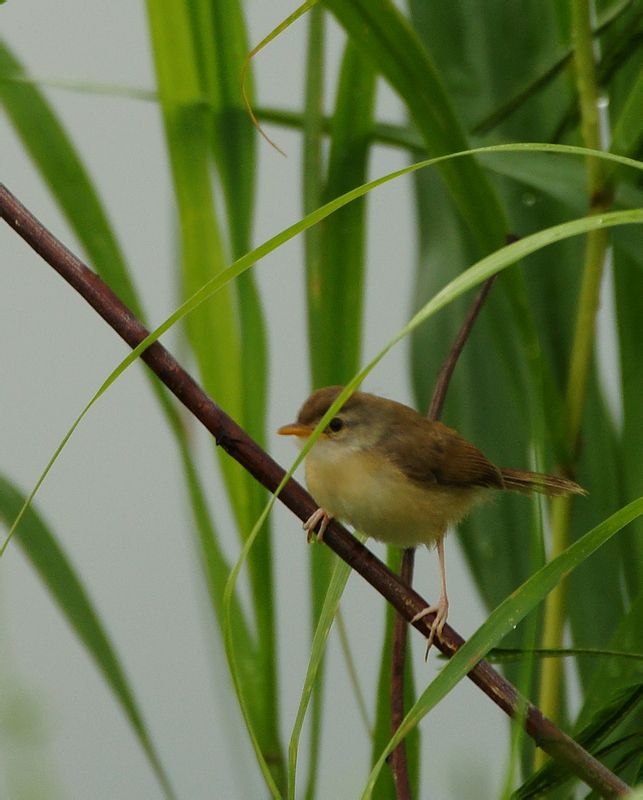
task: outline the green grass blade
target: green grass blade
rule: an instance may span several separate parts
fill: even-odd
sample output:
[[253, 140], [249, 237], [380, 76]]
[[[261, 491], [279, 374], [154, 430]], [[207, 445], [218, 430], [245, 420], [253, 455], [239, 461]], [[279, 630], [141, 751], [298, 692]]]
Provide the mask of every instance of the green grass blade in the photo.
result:
[[[211, 24], [199, 26], [195, 33], [200, 50], [208, 55], [204, 80], [213, 116], [212, 128], [214, 159], [220, 179], [225, 203], [230, 252], [235, 259], [250, 249], [256, 179], [256, 134], [244, 106], [241, 91], [241, 79], [248, 49], [247, 34], [241, 6], [238, 0], [224, 0], [217, 3], [202, 2], [202, 15]], [[236, 283], [241, 343], [242, 398], [244, 427], [260, 442], [264, 442], [267, 386], [267, 350], [264, 316], [253, 275], [249, 274]], [[265, 498], [251, 481], [248, 490], [252, 509], [250, 516], [254, 519], [264, 505]], [[246, 72], [246, 92], [251, 97], [251, 74]]]
[[[597, 749], [612, 732], [623, 722], [626, 717], [640, 707], [643, 702], [643, 684], [637, 683], [630, 687], [611, 694], [610, 700], [596, 711], [589, 723], [575, 734], [575, 740], [591, 753], [596, 753]], [[574, 777], [562, 766], [553, 761], [546, 764], [519, 787], [514, 793], [515, 800], [527, 800], [527, 798], [540, 797]]]
[[[211, 120], [203, 100], [204, 94], [199, 75], [197, 54], [192, 35], [191, 19], [185, 5], [169, 0], [148, 0], [147, 6], [159, 91], [179, 217], [184, 292], [188, 296], [222, 270], [225, 260], [220, 228], [215, 212], [210, 176]], [[231, 287], [227, 286], [217, 298], [194, 314], [187, 325], [188, 334], [206, 390], [235, 416], [241, 415], [240, 346]], [[252, 525], [246, 514], [247, 505], [241, 472], [226, 460], [222, 460], [225, 481], [240, 530], [247, 530]]]
[[[309, 10], [308, 19], [304, 111], [302, 130], [302, 176], [301, 180], [302, 202], [304, 213], [312, 212], [322, 204], [321, 196], [325, 171], [322, 149], [322, 123], [323, 119], [326, 31], [327, 13], [321, 5], [315, 5]], [[320, 663], [313, 691], [308, 750], [308, 775], [303, 796], [310, 799], [315, 796], [321, 747], [324, 701], [324, 669]], [[308, 298], [307, 311], [309, 362], [313, 383], [315, 383], [315, 369], [312, 357], [315, 319], [314, 306], [311, 301], [311, 289], [319, 280], [323, 226], [319, 225], [305, 231], [304, 237], [305, 274]], [[331, 575], [332, 559], [326, 548], [309, 548], [309, 555], [311, 631], [314, 630], [319, 618]], [[293, 730], [288, 753], [288, 791], [292, 795], [296, 780], [292, 749]]]
[[622, 650], [595, 648], [572, 647], [570, 648], [533, 648], [529, 649], [519, 648], [494, 648], [486, 654], [486, 660], [492, 663], [506, 663], [512, 661], [520, 661], [526, 657], [543, 658], [552, 658], [585, 657], [601, 659], [610, 658], [638, 661], [643, 662], [643, 652], [630, 652]]
[[[15, 520], [0, 550], [1, 557], [26, 510], [67, 442], [88, 411], [122, 373], [153, 343], [175, 324], [260, 260], [285, 242], [314, 225], [351, 201], [392, 180], [450, 158], [485, 152], [519, 152], [530, 149], [581, 155], [591, 154], [607, 160], [625, 164], [643, 170], [643, 163], [612, 154], [570, 146], [529, 144], [531, 145], [503, 145], [476, 149], [420, 162], [389, 174], [354, 189], [328, 203], [282, 231], [236, 261], [225, 270], [208, 281], [144, 339], [109, 375], [72, 425], [51, 458]], [[518, 260], [548, 245], [598, 228], [641, 223], [643, 219], [643, 209], [614, 212], [576, 220], [552, 227], [507, 246], [480, 261], [435, 295], [365, 368], [349, 383], [354, 389], [369, 371], [403, 338], [415, 329], [430, 316], [469, 289]]]
[[[256, 132], [246, 112], [241, 91], [243, 69], [249, 48], [243, 11], [239, 0], [222, 0], [216, 3], [200, 0], [198, 5], [201, 9], [194, 32], [196, 47], [203, 59], [202, 80], [212, 112], [212, 138], [215, 163], [220, 179], [225, 201], [231, 253], [236, 257], [249, 249], [255, 196], [256, 154]], [[252, 98], [252, 75], [246, 71], [246, 93]]]
[[[365, 199], [360, 199], [340, 209], [316, 228], [308, 232], [307, 272], [308, 350], [314, 387], [344, 383], [357, 371], [361, 349], [365, 227], [364, 223]], [[366, 176], [374, 102], [375, 77], [369, 64], [362, 59], [354, 45], [349, 40], [344, 51], [338, 83], [325, 186], [314, 207], [364, 183]], [[332, 562], [324, 548], [311, 552], [311, 581], [313, 624], [317, 622], [329, 584]], [[313, 707], [309, 778], [305, 797], [314, 797], [318, 761], [320, 749], [318, 739], [321, 729], [321, 701], [323, 685], [320, 674], [316, 687]], [[319, 81], [309, 80], [312, 99], [321, 100]], [[320, 132], [317, 128], [312, 146], [319, 146]], [[311, 185], [307, 202], [311, 202], [313, 189]]]
[[321, 423], [317, 431], [313, 433], [269, 500], [245, 541], [238, 559], [230, 573], [224, 589], [224, 611], [225, 615], [224, 634], [225, 651], [235, 691], [250, 740], [260, 769], [269, 790], [274, 798], [283, 798], [280, 788], [277, 784], [264, 754], [253, 720], [253, 711], [244, 690], [242, 679], [242, 669], [237, 656], [239, 652], [245, 659], [248, 655], [240, 649], [239, 643], [235, 641], [236, 634], [231, 615], [237, 582], [242, 568], [248, 559], [251, 551], [281, 491], [311, 448], [322, 429]]
[[[304, 213], [308, 214], [322, 205], [322, 194], [325, 170], [322, 149], [322, 132], [324, 93], [324, 76], [326, 29], [326, 11], [317, 4], [310, 10], [308, 22], [305, 97], [304, 114], [302, 124], [303, 139], [302, 144], [302, 197]], [[320, 303], [320, 292], [317, 287], [321, 285], [322, 276], [321, 257], [321, 242], [324, 228], [320, 225], [305, 231], [304, 245], [306, 272], [307, 314], [309, 361], [312, 383], [317, 386], [316, 365], [313, 342], [319, 322], [317, 308]]]
[[[619, 248], [614, 248], [614, 277], [621, 374], [620, 388], [623, 406], [623, 426], [619, 436], [621, 466], [625, 499], [632, 499], [638, 492], [643, 484], [643, 465], [641, 457], [643, 450], [643, 426], [641, 422], [641, 398], [643, 394], [643, 352], [641, 346], [643, 339], [643, 318], [640, 301], [643, 296], [643, 256], [639, 246], [637, 259], [627, 255]], [[634, 524], [625, 542], [627, 551], [624, 557], [624, 576], [630, 597], [636, 597], [643, 592], [643, 523], [640, 521]], [[640, 625], [643, 631], [643, 617]]]
[[[618, 692], [628, 692], [633, 685], [640, 685], [642, 672], [639, 658], [643, 650], [643, 592], [639, 592], [621, 618], [615, 620], [606, 644], [613, 650], [624, 651], [624, 655], [616, 654], [608, 658], [592, 659], [597, 665], [585, 690], [582, 709], [574, 725], [575, 736], [588, 737], [592, 730], [592, 724], [605, 718], [604, 709], [609, 708]], [[638, 713], [627, 716], [615, 714], [612, 735], [610, 726], [604, 726], [588, 739], [588, 745], [596, 754], [598, 746], [611, 746], [615, 734], [622, 737], [640, 732], [643, 708], [639, 708]], [[618, 763], [621, 753], [617, 746], [618, 753], [611, 753], [607, 765], [629, 784], [633, 782], [632, 773]], [[636, 535], [636, 528], [641, 522], [640, 517], [632, 523], [619, 539]]]
[[[204, 490], [194, 463], [187, 438], [183, 435], [179, 440], [179, 448], [197, 534], [197, 544], [209, 599], [217, 622], [222, 631], [224, 622], [223, 603], [223, 588], [230, 574], [230, 569], [219, 543], [217, 533], [213, 526]], [[237, 598], [235, 596], [230, 614], [245, 653], [254, 653], [255, 643], [246, 618]]]
[[122, 253], [96, 190], [78, 154], [61, 123], [40, 90], [32, 84], [13, 80], [24, 76], [24, 69], [5, 43], [0, 43], [0, 100], [24, 146], [82, 245], [95, 269], [139, 318], [143, 318], [143, 312]]
[[[246, 112], [241, 92], [241, 80], [248, 50], [247, 34], [240, 0], [224, 0], [217, 3], [203, 2], [212, 24], [196, 32], [203, 50], [208, 51], [210, 58], [206, 83], [213, 115], [213, 143], [214, 159], [221, 182], [225, 204], [230, 253], [236, 258], [251, 249], [252, 225], [256, 186], [256, 132]], [[264, 316], [253, 275], [249, 273], [236, 283], [241, 350], [242, 416], [244, 427], [260, 442], [264, 442], [267, 392], [267, 348]], [[250, 518], [254, 519], [265, 503], [265, 497], [250, 480], [247, 489], [251, 504]], [[246, 71], [246, 93], [252, 98], [251, 73]], [[202, 35], [211, 30], [212, 36], [207, 38]]]
[[[271, 498], [245, 544], [240, 557], [231, 573], [225, 592], [225, 597], [231, 598], [239, 572], [261, 528], [282, 488], [305, 457], [319, 435], [331, 418], [370, 372], [398, 342], [447, 304], [469, 289], [533, 251], [569, 236], [581, 234], [594, 227], [601, 227], [628, 222], [643, 222], [643, 209], [632, 212], [614, 212], [597, 217], [590, 217], [553, 227], [507, 246], [479, 262], [454, 280], [423, 307], [401, 331], [362, 369], [347, 384], [323, 417]], [[257, 740], [257, 735], [252, 723], [250, 708], [241, 690], [232, 626], [228, 623], [226, 627], [226, 652], [238, 697], [257, 759], [271, 791], [274, 784]], [[573, 553], [577, 555], [589, 541], [585, 538], [573, 546]], [[555, 563], [559, 569], [561, 561], [557, 559], [543, 568], [545, 577], [550, 576], [549, 568]], [[383, 755], [371, 776], [374, 783], [385, 757]], [[502, 618], [499, 627], [509, 624], [512, 629], [515, 620]], [[643, 499], [631, 505], [637, 508], [643, 509]], [[470, 663], [465, 661], [463, 676], [470, 667]], [[488, 645], [489, 648], [499, 640], [500, 635]], [[560, 578], [554, 575], [552, 586]], [[548, 583], [542, 596], [551, 588]], [[601, 534], [604, 526], [598, 526]]]
[[[345, 383], [357, 369], [361, 347], [363, 287], [364, 283], [365, 199], [360, 199], [342, 208], [320, 226], [319, 251], [307, 276], [309, 331], [309, 351], [314, 387]], [[322, 199], [326, 202], [363, 183], [366, 177], [375, 94], [375, 76], [369, 64], [360, 54], [356, 47], [349, 41], [344, 52], [338, 85], [327, 177]]]
[[[304, 213], [309, 213], [320, 205], [323, 180], [322, 135], [324, 131], [329, 132], [330, 126], [323, 115], [326, 26], [326, 11], [319, 5], [315, 5], [310, 10], [308, 19], [305, 95], [303, 115], [299, 115], [299, 127], [303, 135], [302, 188]], [[315, 230], [306, 232], [305, 241], [306, 264], [310, 264], [315, 254], [315, 235], [320, 232]]]
[[[612, 650], [624, 651], [630, 657], [614, 656], [595, 659], [597, 666], [585, 691], [583, 705], [574, 726], [576, 731], [582, 731], [600, 710], [610, 702], [614, 694], [642, 680], [642, 670], [639, 658], [643, 648], [643, 592], [633, 602], [625, 614], [618, 620], [607, 643]], [[619, 729], [620, 733], [634, 732], [640, 723], [640, 718], [627, 723]], [[633, 526], [641, 520], [634, 520]], [[624, 534], [632, 532], [626, 530]]]
[[427, 688], [412, 709], [408, 712], [397, 733], [390, 741], [374, 768], [362, 796], [366, 798], [371, 797], [374, 784], [387, 756], [395, 746], [471, 669], [495, 643], [499, 641], [556, 586], [563, 576], [568, 574], [624, 527], [643, 513], [643, 496], [621, 509], [586, 534], [560, 555], [545, 565], [494, 610], [490, 616], [456, 653], [442, 672]]
[[359, 717], [365, 732], [368, 736], [372, 737], [373, 725], [370, 718], [370, 714], [365, 695], [362, 689], [360, 673], [356, 662], [353, 656], [353, 652], [349, 640], [349, 634], [344, 616], [340, 607], [336, 615], [337, 629], [337, 633], [346, 664], [347, 675], [353, 695]]
[[628, 94], [613, 127], [609, 150], [625, 155], [635, 155], [639, 150], [643, 133], [640, 111], [643, 106], [643, 68], [638, 74]]
[[[280, 34], [319, 2], [319, 0], [306, 0], [300, 5], [263, 39], [249, 52], [247, 63]], [[286, 155], [275, 142], [271, 140], [262, 128], [259, 128], [261, 134], [270, 145], [283, 155]], [[256, 117], [248, 100], [247, 106], [247, 110], [253, 121], [259, 127]], [[243, 91], [245, 92], [245, 85]]]
[[[122, 709], [151, 766], [157, 777], [166, 797], [171, 798], [175, 796], [146, 726], [115, 649], [82, 583], [53, 534], [34, 510], [30, 509], [25, 516], [17, 542], [49, 591], [72, 628], [90, 654], [103, 677]], [[26, 498], [8, 481], [0, 475], [0, 519], [8, 524], [18, 513]]]
[[[428, 154], [436, 156], [468, 148], [466, 136], [454, 112], [437, 68], [406, 19], [390, 0], [356, 0], [348, 4], [341, 0], [328, 0], [327, 4], [363, 54], [388, 81], [404, 101], [423, 139]], [[442, 164], [440, 170], [456, 205], [470, 229], [482, 252], [487, 252], [502, 244], [507, 229], [503, 212], [484, 172], [472, 158], [458, 162]]]
[[[542, 356], [536, 341], [528, 367], [531, 373], [528, 384], [532, 391], [529, 404], [530, 408], [531, 436], [533, 457], [530, 468], [537, 472], [543, 472], [545, 437], [544, 390], [542, 373], [538, 371]], [[529, 698], [537, 667], [533, 651], [538, 641], [541, 616], [540, 609], [535, 609], [532, 613], [528, 614], [521, 627], [521, 641], [528, 653], [517, 671], [516, 684], [517, 689], [522, 698]], [[503, 783], [503, 798], [509, 798], [521, 766], [528, 757], [526, 744], [528, 740], [525, 727], [526, 701], [519, 702], [518, 713], [511, 720], [511, 734], [509, 758]], [[544, 522], [545, 516], [545, 502], [543, 497], [535, 499], [531, 506], [532, 523], [529, 538], [529, 570], [531, 575], [546, 563]]]
[[[423, 151], [424, 141], [414, 127], [376, 121], [373, 125], [371, 136], [373, 143], [387, 145], [414, 151]], [[262, 121], [274, 123], [287, 129], [304, 130], [308, 122], [306, 111], [302, 113], [288, 109], [263, 106], [259, 106], [255, 108], [256, 117]], [[332, 117], [324, 114], [319, 122], [321, 131], [326, 134], [330, 133], [332, 126]]]
[[[238, 0], [225, 0], [215, 3], [202, 0], [194, 29], [196, 48], [202, 55], [202, 83], [206, 89], [212, 113], [212, 150], [225, 204], [228, 251], [236, 258], [251, 249], [252, 225], [256, 183], [256, 132], [246, 112], [241, 91], [243, 68], [249, 48], [242, 8]], [[255, 710], [255, 721], [260, 726], [259, 735], [265, 749], [270, 748], [270, 759], [275, 765], [283, 762], [280, 741], [280, 717], [277, 693], [277, 663], [275, 635], [273, 561], [270, 531], [266, 531], [251, 552], [249, 558], [250, 578], [257, 642], [253, 677], [263, 702]], [[237, 420], [256, 441], [264, 444], [268, 378], [267, 372], [268, 358], [264, 316], [253, 273], [249, 271], [238, 279], [234, 287], [238, 326], [240, 359], [237, 367], [241, 386], [241, 408]], [[249, 474], [236, 470], [236, 479], [243, 483], [246, 519], [255, 520], [266, 503], [265, 491]], [[246, 71], [246, 92], [251, 97], [251, 74]]]
[[[188, 296], [220, 271], [224, 262], [223, 246], [215, 212], [209, 175], [210, 157], [210, 120], [203, 103], [203, 95], [189, 17], [186, 9], [177, 4], [163, 0], [149, 0], [148, 10], [161, 104], [163, 110], [170, 161], [178, 207], [181, 232], [181, 257], [185, 291]], [[241, 401], [238, 369], [239, 359], [239, 344], [233, 320], [234, 314], [229, 286], [213, 303], [203, 308], [190, 320], [188, 331], [206, 390], [221, 401], [233, 415], [240, 413]], [[224, 471], [233, 506], [238, 514], [245, 504], [240, 488], [241, 481], [235, 479], [227, 466]]]
[[[505, 176], [546, 195], [551, 195], [577, 211], [583, 210], [586, 206], [584, 191], [585, 183], [585, 172], [582, 164], [570, 162], [564, 164], [559, 161], [555, 163], [547, 156], [531, 152], [522, 159], [514, 158], [510, 161], [502, 157], [484, 156], [484, 166], [498, 175]], [[374, 122], [371, 135], [373, 144], [387, 145], [414, 153], [423, 150], [423, 140], [413, 127], [379, 122]], [[259, 107], [255, 110], [259, 119], [275, 123], [290, 129], [303, 130], [305, 117], [300, 113], [282, 109]], [[619, 177], [620, 182], [615, 188], [614, 206], [619, 207], [640, 205], [640, 193], [632, 182], [629, 171], [620, 171]], [[321, 132], [328, 134], [332, 126], [332, 117], [324, 116], [321, 122]], [[624, 153], [612, 146], [611, 151], [626, 155], [634, 156], [635, 152]], [[531, 202], [534, 198], [527, 198], [523, 197], [522, 202]]]
[[[225, 181], [230, 178], [226, 156], [239, 157], [242, 141], [225, 140], [238, 134], [239, 111], [225, 107], [232, 92], [229, 75], [238, 56], [242, 31], [240, 16], [230, 6], [231, 38], [218, 48], [216, 62], [211, 63], [211, 43], [203, 40], [209, 30], [214, 32], [223, 20], [202, 5], [196, 7], [163, 0], [149, 0], [148, 11], [161, 101], [179, 214], [184, 291], [187, 296], [224, 269], [226, 261], [225, 248], [215, 209], [210, 173], [214, 122], [203, 100], [209, 88], [218, 128], [214, 149]], [[265, 340], [257, 296], [251, 279], [245, 280], [239, 305], [232, 288], [226, 280], [212, 302], [204, 305], [188, 320], [187, 329], [205, 389], [223, 405], [231, 415], [245, 424], [248, 416], [254, 434], [262, 437], [265, 412]], [[245, 660], [242, 674], [244, 691], [248, 692], [261, 747], [277, 777], [282, 773], [276, 694], [274, 618], [272, 603], [271, 559], [269, 542], [266, 538], [252, 562], [252, 588], [256, 627], [260, 632], [254, 660]], [[220, 453], [220, 463], [240, 535], [244, 537], [262, 505], [260, 490], [239, 465]], [[243, 208], [228, 194], [230, 215], [238, 211], [241, 219], [231, 226], [231, 247], [246, 247], [252, 210], [252, 162], [242, 175], [246, 185], [240, 196]], [[221, 112], [228, 114], [229, 128], [222, 129]], [[238, 318], [246, 321], [244, 347]], [[261, 385], [244, 385], [244, 379]]]
[[[571, 235], [578, 235], [595, 226], [601, 227], [625, 220], [643, 222], [643, 209], [633, 212], [614, 212], [597, 217], [589, 217], [542, 231], [508, 246], [482, 260], [454, 280], [423, 307], [403, 329], [361, 370], [347, 384], [320, 422], [270, 500], [247, 541], [237, 564], [233, 570], [226, 589], [226, 595], [231, 596], [240, 569], [263, 523], [283, 486], [304, 458], [327, 423], [374, 367], [398, 342], [448, 303], [473, 286], [495, 273], [543, 246]], [[489, 640], [489, 648], [509, 631], [560, 579], [560, 575], [572, 569], [564, 559], [570, 551], [579, 562], [614, 533], [612, 522], [616, 520], [621, 527], [629, 521], [628, 512], [634, 518], [643, 511], [643, 497], [615, 515], [537, 573], [534, 587], [532, 578], [527, 583], [524, 615], [512, 616], [514, 594], [499, 607], [499, 614], [490, 618], [493, 625], [484, 629], [487, 633], [491, 630], [493, 635]], [[244, 697], [239, 693], [239, 699], [262, 772], [266, 775], [267, 766], [259, 750], [248, 707]], [[238, 683], [235, 649], [232, 632], [229, 628], [226, 638], [226, 650], [236, 688]], [[365, 795], [369, 797], [386, 756], [385, 751], [372, 772], [368, 790]], [[472, 660], [462, 658], [456, 664], [462, 663], [460, 677], [456, 677], [455, 684], [471, 667]], [[395, 738], [389, 743], [388, 752], [393, 748], [399, 739]], [[400, 730], [405, 734], [409, 731], [401, 726]], [[435, 697], [434, 702], [442, 698], [442, 694]], [[444, 694], [452, 687], [447, 685]], [[530, 605], [531, 600], [537, 595], [536, 600]]]
[[[0, 97], [17, 131], [98, 273], [143, 322], [145, 317], [119, 246], [90, 178], [66, 132], [43, 96], [35, 86], [19, 82], [12, 86], [9, 77], [18, 81], [23, 75], [21, 67], [5, 45], [0, 45], [0, 73], [5, 80], [0, 81]], [[203, 568], [214, 609], [221, 625], [221, 589], [227, 577], [229, 570], [218, 545], [202, 487], [187, 442], [185, 429], [175, 408], [164, 389], [150, 373], [146, 373], [177, 441], [189, 494], [191, 498]], [[235, 612], [236, 623], [250, 643], [247, 625], [238, 607]]]
[[50, 88], [84, 94], [102, 95], [156, 103], [158, 99], [157, 93], [151, 90], [128, 86], [127, 85], [59, 78], [59, 79], [35, 75], [31, 73], [29, 75], [0, 73], [0, 82], [19, 83], [24, 83], [44, 88]]
[[[536, 95], [551, 84], [562, 72], [568, 65], [573, 57], [573, 48], [569, 47], [557, 56], [523, 87], [514, 93], [499, 106], [474, 125], [471, 133], [480, 134], [485, 134], [497, 127], [516, 111], [522, 107]], [[621, 3], [615, 3], [601, 14], [593, 30], [594, 36], [601, 34], [631, 6], [631, 0], [621, 0]], [[524, 29], [529, 30], [530, 26], [528, 22]], [[533, 19], [529, 21], [533, 24]]]
[[[296, 800], [296, 776], [298, 753], [301, 734], [306, 713], [324, 657], [326, 645], [331, 628], [338, 610], [340, 601], [351, 570], [350, 566], [336, 557], [335, 560], [323, 605], [316, 626], [310, 652], [309, 661], [295, 720], [291, 733], [288, 749], [288, 800]], [[366, 540], [365, 536], [356, 537], [362, 542]]]
[[[592, 436], [586, 435], [578, 466], [577, 479], [590, 490], [588, 497], [575, 504], [572, 510], [571, 531], [572, 539], [577, 538], [597, 520], [605, 517], [612, 509], [620, 506], [628, 499], [623, 494], [621, 464], [622, 458], [613, 421], [594, 377], [588, 388], [585, 430], [592, 431]], [[592, 560], [582, 565], [569, 579], [569, 600], [567, 612], [572, 628], [572, 642], [599, 648], [611, 639], [616, 621], [622, 619], [627, 606], [621, 583], [627, 560], [625, 545], [631, 534], [628, 530], [623, 537], [608, 543], [602, 552], [600, 560]], [[579, 676], [586, 691], [599, 664], [594, 660], [585, 660], [578, 663]]]

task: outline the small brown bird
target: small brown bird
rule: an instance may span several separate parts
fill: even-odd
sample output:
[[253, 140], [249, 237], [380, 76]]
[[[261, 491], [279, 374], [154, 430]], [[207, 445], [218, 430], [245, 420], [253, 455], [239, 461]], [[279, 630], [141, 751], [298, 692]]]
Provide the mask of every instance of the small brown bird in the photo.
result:
[[[401, 547], [436, 544], [439, 556], [441, 587], [438, 603], [423, 610], [413, 621], [431, 613], [436, 613], [429, 637], [429, 648], [435, 634], [441, 635], [448, 613], [443, 540], [449, 526], [462, 520], [474, 504], [483, 498], [489, 489], [518, 491], [524, 493], [539, 492], [547, 495], [586, 494], [584, 489], [572, 481], [550, 475], [496, 467], [484, 454], [455, 431], [440, 422], [431, 421], [406, 405], [363, 392], [355, 392], [328, 424], [306, 457], [305, 466], [306, 484], [319, 506], [304, 525], [310, 542], [318, 525], [317, 539], [321, 540], [330, 519], [337, 516], [368, 536]], [[278, 434], [297, 436], [302, 445], [344, 387], [332, 386], [316, 390], [302, 406], [296, 422], [279, 428]]]

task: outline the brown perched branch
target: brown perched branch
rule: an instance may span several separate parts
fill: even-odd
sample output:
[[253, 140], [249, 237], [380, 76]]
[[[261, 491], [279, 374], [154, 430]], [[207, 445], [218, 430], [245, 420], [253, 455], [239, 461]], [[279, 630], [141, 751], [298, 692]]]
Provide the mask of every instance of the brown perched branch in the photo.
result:
[[[396, 733], [405, 716], [404, 698], [405, 682], [405, 667], [407, 644], [408, 621], [398, 612], [394, 617], [391, 653], [391, 731], [392, 735]], [[389, 764], [392, 771], [397, 800], [411, 800], [411, 792], [406, 753], [406, 743], [403, 739], [391, 753], [389, 759]], [[400, 580], [410, 588], [412, 584], [415, 556], [415, 547], [403, 549], [400, 572]]]
[[[136, 347], [149, 333], [105, 283], [51, 234], [4, 186], [0, 183], [0, 216], [54, 269], [83, 297], [129, 346]], [[276, 489], [285, 472], [257, 443], [214, 402], [158, 341], [146, 349], [141, 358], [168, 388], [212, 434], [217, 442], [269, 491]], [[628, 786], [552, 723], [532, 704], [521, 699], [515, 687], [494, 670], [488, 662], [482, 660], [471, 669], [467, 676], [510, 716], [523, 714], [526, 731], [539, 746], [603, 796], [625, 796]], [[427, 607], [426, 601], [399, 578], [333, 519], [325, 531], [324, 542], [379, 592], [408, 621]], [[278, 498], [303, 522], [318, 508], [313, 499], [295, 480], [290, 479]], [[465, 641], [446, 624], [443, 633], [436, 645], [449, 658]], [[432, 619], [431, 615], [418, 619], [414, 626], [428, 639]]]

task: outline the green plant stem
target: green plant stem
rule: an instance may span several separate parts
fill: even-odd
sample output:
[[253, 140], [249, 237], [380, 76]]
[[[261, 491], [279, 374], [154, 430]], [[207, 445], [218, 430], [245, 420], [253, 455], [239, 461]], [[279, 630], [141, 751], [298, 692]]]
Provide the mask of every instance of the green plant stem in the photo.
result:
[[[561, 582], [549, 595], [546, 601], [542, 639], [542, 648], [558, 648], [562, 646], [565, 618], [565, 583]], [[553, 659], [544, 662], [541, 669], [539, 707], [547, 716], [559, 713], [563, 667], [562, 660]], [[565, 548], [569, 530], [570, 502], [568, 497], [555, 498], [552, 507], [552, 547], [550, 559], [557, 557]], [[539, 750], [536, 755], [536, 761], [540, 766], [543, 760]]]
[[[605, 231], [592, 231], [587, 236], [585, 260], [566, 391], [567, 457], [566, 472], [573, 473], [577, 458], [577, 449], [587, 394], [588, 377], [593, 355], [595, 328], [608, 241]], [[601, 149], [599, 122], [598, 95], [591, 28], [590, 0], [571, 0], [576, 81], [581, 117], [581, 132], [584, 145], [594, 149]], [[561, 648], [566, 617], [565, 604], [566, 583], [562, 581], [548, 597], [546, 604], [542, 642], [543, 648]], [[560, 718], [563, 668], [562, 660], [552, 660], [544, 663], [541, 675], [539, 706], [545, 715], [555, 720]], [[571, 497], [555, 498], [552, 508], [552, 559], [568, 548], [570, 536]], [[599, 159], [587, 158], [587, 174], [591, 213], [598, 214], [606, 209], [605, 170]], [[541, 750], [536, 756], [542, 764], [543, 754]]]
[[373, 724], [370, 719], [367, 703], [361, 686], [359, 672], [355, 662], [351, 648], [351, 644], [343, 614], [340, 607], [337, 613], [335, 620], [336, 628], [347, 669], [348, 676], [358, 712], [368, 737], [372, 740], [373, 736]]
[[569, 372], [566, 399], [569, 452], [573, 463], [576, 459], [576, 448], [582, 424], [588, 378], [593, 352], [595, 321], [599, 305], [600, 289], [609, 238], [605, 230], [591, 232], [587, 238], [585, 266], [580, 294], [578, 311]]
[[[309, 213], [321, 205], [324, 160], [322, 151], [323, 109], [325, 62], [325, 48], [326, 11], [318, 4], [308, 11], [308, 42], [306, 66], [304, 115], [302, 122], [303, 141], [302, 184], [304, 213]], [[316, 793], [322, 730], [325, 669], [322, 658], [312, 694], [309, 749], [309, 768], [304, 797], [312, 800]], [[323, 548], [312, 547], [310, 551], [311, 629], [313, 634], [320, 618], [330, 577], [331, 562]], [[315, 340], [311, 309], [314, 293], [311, 287], [320, 285], [321, 226], [316, 226], [305, 232], [304, 245], [307, 289], [308, 331], [309, 343]], [[312, 367], [314, 360], [312, 352], [309, 361]], [[316, 378], [312, 375], [313, 384]]]

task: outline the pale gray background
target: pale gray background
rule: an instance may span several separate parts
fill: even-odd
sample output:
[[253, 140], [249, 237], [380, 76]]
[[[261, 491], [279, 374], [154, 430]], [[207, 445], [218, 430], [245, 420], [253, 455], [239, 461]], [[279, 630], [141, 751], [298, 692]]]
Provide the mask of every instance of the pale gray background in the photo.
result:
[[[38, 495], [37, 506], [63, 543], [113, 637], [155, 742], [181, 799], [266, 797], [234, 700], [220, 640], [213, 630], [189, 529], [190, 519], [176, 448], [138, 365], [121, 378], [84, 421]], [[17, 548], [11, 546], [1, 563], [0, 628], [0, 797], [21, 797], [11, 777], [33, 775], [37, 796], [49, 798], [159, 798], [161, 792], [134, 736], [99, 674]], [[5, 226], [1, 226], [0, 290], [0, 469], [29, 491], [76, 414], [127, 350], [110, 329]], [[155, 104], [51, 89], [46, 92], [87, 163], [123, 245], [150, 320], [159, 323], [174, 309], [175, 218], [161, 121]], [[67, 0], [49, 3], [22, 1], [1, 5], [2, 34], [34, 76], [154, 88], [144, 3]], [[437, 798], [496, 797], [506, 758], [507, 725], [502, 713], [465, 680], [424, 722], [422, 748], [425, 795]], [[366, 356], [371, 356], [408, 320], [414, 258], [409, 179], [402, 179], [370, 195]], [[269, 429], [291, 420], [309, 387], [305, 353], [301, 243], [297, 239], [257, 266], [269, 326], [272, 386]], [[288, 739], [306, 666], [308, 645], [307, 550], [299, 522], [278, 508], [274, 514], [281, 649], [280, 679], [284, 691], [283, 738]], [[320, 798], [357, 798], [366, 776], [370, 748], [353, 703], [344, 665], [334, 633], [329, 648], [327, 715], [320, 772]], [[255, 230], [256, 245], [300, 217], [300, 151], [298, 135], [271, 128], [288, 159], [259, 143], [259, 201]], [[300, 21], [254, 61], [260, 103], [298, 108], [302, 92], [305, 21]], [[4, 117], [0, 116], [0, 179], [72, 249], [80, 250]], [[369, 700], [376, 683], [384, 604], [358, 577], [351, 578], [343, 605], [357, 663]], [[452, 624], [466, 637], [485, 618], [452, 536], [446, 546]], [[366, 387], [401, 400], [410, 400], [406, 346], [399, 345], [372, 375]], [[293, 10], [295, 3], [246, 2], [253, 45]], [[424, 551], [418, 557], [416, 582], [430, 596], [437, 595], [437, 557]], [[225, 533], [229, 558], [236, 558], [238, 547], [217, 482], [212, 480], [212, 502]], [[416, 634], [412, 639], [420, 687], [436, 675], [438, 661], [422, 662], [423, 643]], [[382, 149], [371, 160], [372, 177], [403, 166], [401, 155]], [[401, 107], [386, 87], [380, 86], [380, 118], [402, 119]], [[295, 456], [290, 443], [273, 435], [269, 449], [286, 466]], [[195, 442], [207, 467], [212, 457], [201, 434]], [[342, 37], [334, 27], [328, 52], [340, 53]]]

